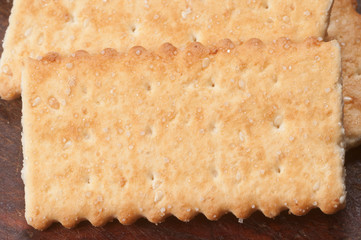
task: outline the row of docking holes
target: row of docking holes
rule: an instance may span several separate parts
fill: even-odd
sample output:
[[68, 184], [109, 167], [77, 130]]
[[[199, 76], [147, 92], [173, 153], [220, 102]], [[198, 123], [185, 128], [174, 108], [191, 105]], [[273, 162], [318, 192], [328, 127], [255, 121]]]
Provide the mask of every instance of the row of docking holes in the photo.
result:
[[[136, 34], [135, 33], [137, 32], [138, 28], [136, 24], [133, 24], [129, 25], [129, 32]], [[195, 36], [198, 35], [193, 33], [189, 35], [189, 40], [193, 42], [197, 42], [198, 40], [199, 39]], [[72, 23], [76, 22], [75, 21], [73, 16], [71, 15], [70, 15], [66, 17], [67, 22]], [[86, 26], [89, 24], [89, 20], [85, 20], [84, 23], [85, 27]], [[25, 36], [28, 36], [29, 34], [28, 32], [31, 30], [31, 28], [29, 28], [30, 30], [28, 30], [25, 32]]]
[[[211, 175], [214, 177], [212, 178], [217, 178], [219, 175], [219, 171], [215, 168], [211, 168], [213, 169], [210, 169]], [[274, 172], [275, 170], [276, 174], [281, 174], [282, 171], [281, 166], [276, 166]], [[152, 172], [149, 174], [149, 178], [151, 181], [155, 181], [155, 177], [153, 173]], [[241, 180], [241, 176], [238, 172], [235, 177], [237, 181]], [[265, 172], [264, 170], [260, 170], [260, 174], [262, 175], [266, 173]]]
[[[146, 91], [151, 91], [152, 89], [152, 88], [151, 84], [147, 83], [145, 83], [144, 86]], [[212, 81], [210, 81], [207, 83], [210, 88], [215, 88], [216, 84]], [[160, 85], [160, 82], [159, 83]]]
[[[283, 119], [284, 118], [280, 115], [276, 115], [274, 119], [273, 124], [275, 128], [279, 129], [282, 123]], [[147, 83], [146, 85], [145, 83], [145, 88], [147, 91], [151, 91], [152, 89], [151, 85]], [[213, 88], [215, 87], [215, 83], [212, 81], [210, 81], [209, 84], [210, 87]], [[213, 125], [215, 129], [215, 124], [213, 124]]]
[[[209, 80], [207, 84], [210, 88], [214, 88], [216, 87], [216, 83], [212, 80]], [[153, 90], [152, 89], [152, 88], [151, 84], [147, 83], [144, 85], [146, 90], [149, 91]], [[273, 81], [275, 84], [278, 82], [278, 78], [276, 77], [275, 78], [274, 76]], [[245, 84], [240, 81], [239, 83], [239, 87], [242, 88], [244, 88], [244, 86], [241, 86]]]
[[[213, 178], [217, 178], [219, 175], [218, 170], [216, 168], [212, 168], [210, 171]], [[155, 177], [154, 173], [151, 172], [147, 175], [149, 176], [149, 180], [153, 182], [154, 180], [155, 182]], [[279, 166], [275, 168], [275, 172], [278, 174], [281, 174], [281, 167]], [[235, 177], [237, 181], [239, 181], [241, 180], [241, 176], [238, 172]], [[87, 176], [86, 179], [86, 183], [89, 184], [91, 183], [91, 179], [90, 176]], [[127, 182], [124, 178], [123, 180], [124, 186]], [[265, 174], [265, 172], [261, 170], [260, 173], [261, 174]]]
[[[197, 38], [197, 34], [192, 33], [189, 35], [189, 39], [191, 42], [195, 42], [200, 41], [198, 37]], [[137, 26], [135, 25], [130, 25], [130, 30], [132, 33], [136, 33], [137, 29]]]
[[[217, 178], [219, 175], [219, 173], [217, 169], [216, 168], [212, 168], [210, 171], [213, 178]], [[154, 173], [151, 172], [147, 175], [149, 176], [149, 180], [153, 182], [156, 181]], [[280, 166], [277, 166], [275, 169], [276, 174], [281, 174], [282, 171]], [[237, 181], [239, 181], [241, 180], [241, 176], [238, 172], [235, 177]], [[91, 179], [88, 175], [86, 178], [86, 183], [89, 184], [91, 183]], [[265, 174], [264, 170], [260, 170], [260, 174]], [[124, 183], [123, 187], [127, 182], [124, 178], [122, 182]]]

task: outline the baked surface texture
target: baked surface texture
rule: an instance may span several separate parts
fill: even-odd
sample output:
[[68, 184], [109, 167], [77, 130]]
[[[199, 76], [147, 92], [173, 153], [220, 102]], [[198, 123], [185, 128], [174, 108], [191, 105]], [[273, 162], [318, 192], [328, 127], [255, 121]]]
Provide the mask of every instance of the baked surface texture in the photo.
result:
[[93, 0], [89, 1], [79, 0], [75, 1], [61, 0], [55, 1], [45, 0], [15, 0], [10, 18], [10, 24], [5, 37], [3, 46], [4, 50], [0, 64], [0, 97], [8, 100], [18, 97], [20, 93], [21, 66], [24, 58], [41, 56], [51, 51], [67, 54], [83, 49], [91, 53], [98, 53], [105, 48], [113, 48], [121, 51], [139, 45], [148, 49], [157, 48], [161, 43], [169, 42], [179, 47], [193, 41], [201, 42], [206, 45], [224, 38], [229, 38], [235, 41], [257, 38], [267, 41], [285, 37], [298, 41], [302, 41], [309, 36], [324, 37], [327, 27], [332, 0], [305, 1], [279, 0], [262, 0], [252, 1], [246, 0], [168, 1], [161, 0], [143, 1], [114, 0], [110, 1]]
[[342, 51], [342, 75], [343, 79], [344, 111], [344, 124], [346, 135], [346, 144], [348, 148], [358, 146], [361, 140], [361, 15], [356, 12], [357, 0], [335, 0], [332, 10], [331, 15], [330, 25], [328, 29], [328, 40], [335, 39], [339, 41]]
[[198, 213], [203, 213], [208, 219], [215, 220], [228, 211], [240, 218], [245, 218], [258, 209], [270, 218], [278, 215], [280, 211], [288, 209], [294, 214], [302, 215], [317, 207], [327, 214], [333, 213], [345, 206], [344, 161], [340, 72], [340, 50], [337, 41], [324, 43], [311, 38], [301, 43], [294, 43], [282, 38], [268, 45], [255, 38], [238, 45], [226, 39], [209, 48], [199, 43], [192, 43], [180, 50], [167, 43], [154, 52], [135, 46], [126, 54], [108, 48], [98, 55], [92, 55], [80, 50], [68, 58], [51, 52], [41, 60], [28, 59], [22, 75], [24, 169], [22, 175], [25, 185], [26, 218], [29, 224], [38, 229], [44, 229], [54, 221], [58, 221], [66, 227], [72, 227], [80, 221], [87, 219], [97, 227], [116, 217], [122, 224], [130, 224], [142, 216], [156, 223], [173, 214], [182, 221], [188, 221]]

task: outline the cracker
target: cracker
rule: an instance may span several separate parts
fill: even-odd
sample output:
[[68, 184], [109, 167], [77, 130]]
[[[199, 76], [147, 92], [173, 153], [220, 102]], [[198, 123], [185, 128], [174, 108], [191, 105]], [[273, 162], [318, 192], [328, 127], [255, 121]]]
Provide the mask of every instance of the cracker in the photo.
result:
[[335, 39], [339, 41], [342, 49], [342, 72], [344, 88], [343, 87], [344, 103], [344, 124], [346, 135], [347, 148], [359, 145], [361, 141], [361, 16], [356, 10], [357, 0], [335, 0], [332, 10], [331, 15], [330, 25], [328, 29], [328, 40]]
[[114, 48], [118, 50], [124, 50], [139, 45], [148, 49], [157, 48], [161, 43], [169, 42], [179, 47], [191, 41], [198, 41], [207, 45], [215, 39], [230, 38], [234, 41], [245, 40], [255, 37], [265, 41], [276, 39], [280, 37], [288, 37], [294, 40], [302, 40], [310, 36], [323, 37], [325, 34], [332, 0], [306, 1], [279, 0], [257, 1], [242, 0], [232, 1], [207, 0], [206, 4], [202, 1], [166, 1], [162, 0], [142, 1], [125, 1], [121, 0], [103, 1], [99, 0], [95, 1], [82, 0], [72, 1], [64, 0], [54, 1], [32, 0], [15, 0], [10, 19], [10, 24], [4, 40], [4, 51], [0, 64], [0, 96], [4, 99], [12, 99], [18, 97], [20, 93], [20, 77], [22, 60], [29, 56], [33, 58], [43, 55], [50, 51], [66, 54], [82, 49], [86, 50], [91, 53], [98, 53], [105, 48]]
[[155, 224], [172, 214], [183, 221], [188, 221], [200, 212], [209, 219], [216, 220], [228, 211], [240, 218], [245, 218], [258, 209], [268, 217], [274, 217], [287, 208], [295, 215], [301, 215], [318, 206], [324, 213], [333, 213], [345, 205], [345, 189], [343, 177], [342, 117], [339, 48], [337, 41], [322, 43], [313, 39], [297, 44], [283, 38], [268, 46], [256, 38], [238, 46], [226, 39], [210, 49], [199, 43], [192, 43], [182, 50], [166, 43], [157, 51], [148, 51], [141, 47], [134, 47], [127, 53], [119, 53], [109, 48], [99, 55], [90, 55], [84, 51], [79, 51], [69, 58], [53, 53], [40, 60], [28, 60], [22, 74], [24, 177], [25, 186], [26, 218], [29, 224], [38, 229], [45, 229], [52, 221], [58, 221], [66, 227], [72, 227], [85, 218], [97, 227], [114, 218], [118, 218], [121, 223], [130, 224], [140, 217], [145, 217]]

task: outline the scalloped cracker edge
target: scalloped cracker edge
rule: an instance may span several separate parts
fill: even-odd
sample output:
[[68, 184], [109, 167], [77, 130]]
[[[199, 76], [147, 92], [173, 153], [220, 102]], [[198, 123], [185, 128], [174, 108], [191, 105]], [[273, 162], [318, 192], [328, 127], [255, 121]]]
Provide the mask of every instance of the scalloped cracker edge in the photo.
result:
[[44, 229], [57, 220], [66, 227], [74, 227], [79, 221], [88, 220], [95, 226], [99, 226], [114, 218], [125, 224], [130, 224], [142, 216], [157, 224], [172, 214], [182, 221], [188, 221], [201, 212], [210, 220], [216, 220], [228, 211], [240, 218], [246, 218], [258, 209], [268, 217], [274, 217], [287, 208], [294, 214], [301, 215], [316, 207], [329, 214], [343, 208], [345, 203], [343, 129], [341, 124], [342, 110], [340, 75], [340, 50], [337, 41], [324, 43], [312, 38], [298, 44], [282, 38], [269, 45], [255, 38], [238, 45], [226, 39], [209, 48], [199, 43], [191, 43], [182, 50], [165, 43], [156, 51], [149, 51], [142, 47], [133, 47], [128, 53], [119, 53], [112, 49], [105, 49], [100, 55], [91, 55], [84, 51], [79, 51], [68, 57], [52, 53], [39, 60], [30, 59], [26, 62], [22, 77], [24, 167], [22, 175], [25, 184], [26, 220], [33, 228]]
[[332, 0], [305, 1], [281, 0], [255, 1], [244, 0], [230, 1], [208, 0], [206, 5], [201, 1], [165, 1], [161, 0], [143, 1], [125, 1], [121, 0], [103, 1], [87, 1], [83, 0], [71, 1], [66, 0], [52, 1], [30, 0], [14, 0], [8, 28], [4, 39], [3, 52], [0, 63], [0, 97], [7, 100], [17, 98], [20, 94], [20, 85], [22, 61], [28, 57], [36, 58], [52, 51], [67, 54], [83, 49], [91, 53], [98, 53], [105, 48], [112, 48], [122, 51], [137, 45], [150, 49], [156, 49], [161, 43], [169, 42], [178, 47], [192, 41], [197, 41], [207, 45], [224, 38], [229, 38], [235, 41], [243, 41], [256, 37], [268, 42], [284, 36], [296, 41], [302, 41], [309, 36], [324, 37], [326, 32]]
[[339, 41], [341, 47], [343, 88], [344, 102], [344, 124], [346, 136], [346, 142], [347, 148], [357, 147], [361, 142], [361, 15], [356, 11], [357, 1], [355, 0], [335, 0], [331, 13], [330, 25], [328, 29], [328, 36], [327, 40], [331, 40], [335, 39]]

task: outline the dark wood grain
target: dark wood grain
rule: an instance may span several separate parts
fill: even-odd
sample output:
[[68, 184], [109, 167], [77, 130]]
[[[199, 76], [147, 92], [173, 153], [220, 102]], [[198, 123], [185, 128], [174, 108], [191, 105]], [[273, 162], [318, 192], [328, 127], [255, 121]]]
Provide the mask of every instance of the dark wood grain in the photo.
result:
[[[354, 149], [346, 154], [347, 184], [347, 208], [334, 215], [326, 215], [318, 210], [311, 211], [308, 215], [301, 217], [296, 217], [285, 212], [275, 219], [268, 219], [258, 212], [254, 214], [242, 224], [238, 223], [237, 219], [231, 214], [226, 215], [218, 221], [213, 222], [200, 215], [188, 223], [184, 223], [171, 216], [165, 222], [156, 226], [144, 219], [139, 220], [131, 226], [123, 226], [117, 220], [102, 227], [96, 228], [91, 226], [88, 222], [83, 222], [74, 229], [70, 230], [64, 228], [59, 224], [53, 224], [48, 230], [41, 232], [33, 229], [27, 225], [24, 216], [24, 198], [23, 183], [21, 179], [22, 160], [21, 137], [21, 100], [8, 102], [0, 100], [0, 239], [127, 239], [361, 239], [361, 148]], [[0, 39], [2, 39], [8, 23], [8, 17], [10, 12], [11, 4], [4, 0], [0, 0]]]

